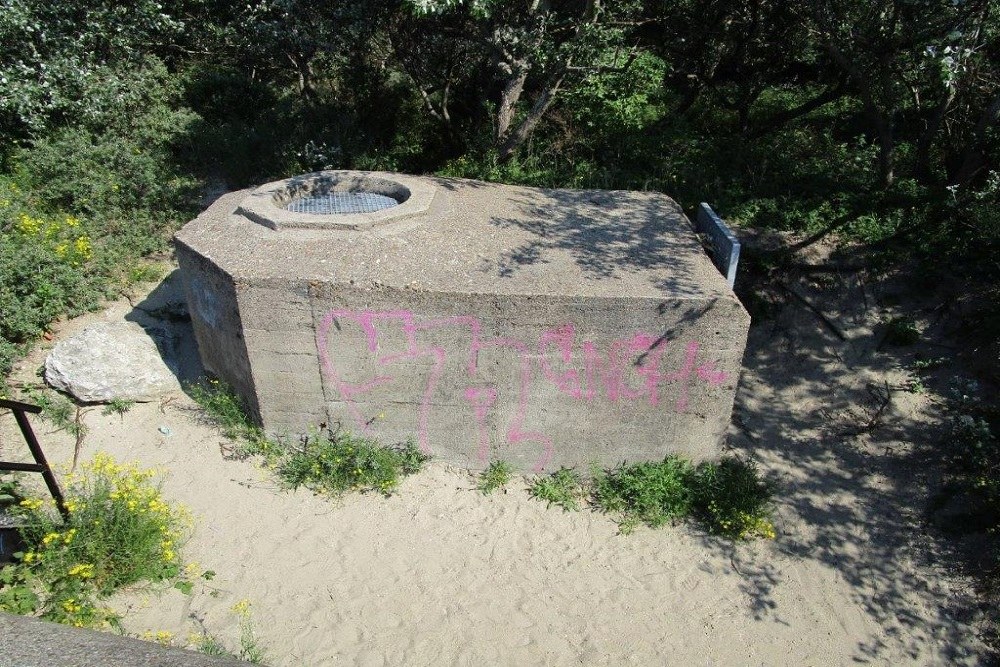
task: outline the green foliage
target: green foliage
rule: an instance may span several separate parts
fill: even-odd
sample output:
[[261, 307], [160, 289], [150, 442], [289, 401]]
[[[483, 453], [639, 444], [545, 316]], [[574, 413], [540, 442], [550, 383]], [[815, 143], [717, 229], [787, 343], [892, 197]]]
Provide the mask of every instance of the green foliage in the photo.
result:
[[86, 433], [86, 426], [76, 421], [77, 406], [67, 397], [46, 386], [42, 385], [35, 387], [26, 387], [23, 391], [25, 399], [41, 408], [41, 417], [48, 421], [58, 429], [66, 431], [75, 436], [80, 436]]
[[226, 437], [235, 441], [237, 457], [261, 456], [285, 488], [295, 489], [303, 486], [315, 492], [337, 496], [349, 491], [375, 491], [388, 496], [394, 491], [403, 477], [416, 473], [429, 458], [412, 442], [399, 447], [387, 447], [363, 438], [358, 438], [346, 433], [316, 434], [303, 438], [296, 448], [273, 441], [248, 416], [241, 401], [232, 388], [213, 378], [204, 383], [188, 386], [188, 393], [204, 409], [208, 419], [222, 430]]
[[622, 531], [628, 533], [641, 523], [656, 528], [670, 522], [676, 522], [690, 514], [693, 500], [691, 482], [694, 469], [689, 461], [675, 456], [668, 456], [660, 463], [646, 462], [621, 466], [612, 470], [599, 472], [594, 479], [593, 497], [596, 505], [606, 512], [613, 513], [619, 516]]
[[224, 657], [232, 657], [253, 664], [263, 664], [266, 659], [266, 654], [254, 629], [251, 608], [251, 603], [249, 599], [244, 599], [237, 602], [230, 611], [237, 616], [239, 628], [239, 648], [231, 651], [222, 640], [205, 632], [191, 636], [187, 643], [189, 647], [206, 655]]
[[17, 562], [0, 570], [0, 610], [23, 614], [37, 614], [46, 619], [77, 626], [100, 627], [116, 622], [114, 613], [99, 605], [99, 601], [126, 586], [141, 582], [182, 581], [179, 551], [193, 524], [186, 509], [165, 503], [155, 481], [156, 471], [141, 469], [134, 465], [119, 465], [107, 455], [99, 454], [83, 466], [83, 474], [67, 476], [65, 497], [68, 518], [64, 520], [47, 501], [30, 496], [19, 503], [22, 536], [27, 546], [18, 556]]
[[710, 532], [732, 539], [748, 539], [754, 537], [775, 538], [775, 531], [771, 522], [773, 485], [762, 478], [753, 464], [736, 458], [724, 458], [717, 462], [705, 462], [696, 467], [684, 458], [672, 455], [657, 463], [649, 462], [620, 466], [612, 470], [596, 471], [592, 484], [592, 496], [595, 504], [604, 511], [618, 515], [622, 533], [628, 533], [641, 524], [656, 527], [694, 517]]
[[139, 93], [138, 88], [121, 85], [156, 51], [154, 45], [168, 43], [182, 33], [183, 23], [169, 15], [160, 3], [148, 0], [132, 3], [126, 12], [120, 5], [106, 1], [42, 3], [25, 0], [4, 0], [0, 14], [0, 80], [3, 93], [0, 97], [0, 130], [17, 138], [42, 135], [55, 126], [78, 120], [97, 121], [104, 115], [114, 115], [117, 109], [131, 112], [129, 91]]
[[555, 505], [561, 507], [565, 511], [577, 511], [580, 507], [580, 501], [584, 494], [583, 482], [579, 474], [571, 469], [563, 467], [548, 475], [536, 478], [529, 487], [529, 494], [533, 497], [547, 502], [549, 506]]
[[10, 154], [10, 175], [0, 175], [0, 311], [0, 377], [6, 378], [15, 359], [59, 316], [74, 316], [95, 308], [103, 299], [115, 295], [121, 287], [134, 281], [132, 273], [143, 256], [164, 250], [178, 210], [188, 207], [196, 185], [172, 164], [173, 145], [190, 122], [191, 112], [174, 111], [170, 105], [178, 93], [162, 64], [138, 69], [130, 86], [141, 91], [133, 101], [121, 90], [105, 91], [115, 99], [101, 115], [56, 129]]
[[192, 641], [194, 649], [206, 655], [222, 657], [228, 656], [233, 657], [237, 657], [235, 654], [230, 652], [223, 642], [208, 634], [202, 634]]
[[118, 399], [113, 399], [106, 404], [102, 410], [102, 415], [108, 416], [114, 414], [116, 414], [122, 417], [135, 405], [136, 401], [125, 399]]
[[[1000, 565], [1000, 444], [1000, 407], [977, 381], [957, 376], [952, 379], [946, 405], [949, 415], [943, 436], [938, 446], [948, 464], [946, 482], [929, 504], [928, 513], [934, 524], [949, 535], [975, 535], [976, 560], [983, 574], [984, 583], [991, 594], [996, 592], [996, 574]], [[997, 615], [992, 613], [993, 632], [997, 627]]]
[[71, 215], [38, 213], [32, 206], [32, 202], [15, 183], [0, 177], [0, 313], [0, 377], [6, 377], [14, 361], [24, 350], [26, 345], [42, 334], [50, 322], [62, 313], [77, 314], [95, 306], [104, 294], [99, 281], [93, 278], [91, 272], [95, 264], [91, 229], [87, 223]]
[[771, 520], [774, 485], [762, 478], [753, 462], [735, 458], [725, 458], [716, 463], [708, 462], [698, 465], [691, 482], [693, 491], [693, 511], [695, 516], [710, 532], [733, 539], [745, 539], [756, 537], [772, 539], [776, 536]]
[[488, 495], [497, 490], [503, 488], [511, 481], [514, 471], [513, 467], [507, 462], [502, 460], [495, 460], [490, 462], [486, 470], [482, 471], [479, 476], [477, 487], [484, 495]]
[[251, 604], [249, 600], [245, 599], [238, 602], [232, 607], [232, 612], [238, 615], [240, 635], [239, 640], [240, 647], [238, 652], [234, 653], [235, 657], [251, 664], [262, 664], [265, 659], [265, 654], [254, 631], [251, 612]]
[[397, 487], [403, 477], [416, 473], [429, 458], [412, 442], [397, 448], [382, 446], [370, 440], [353, 437], [347, 433], [328, 436], [315, 435], [304, 439], [299, 447], [284, 451], [272, 464], [275, 473], [285, 487], [293, 489], [304, 487], [318, 493], [337, 496], [349, 491], [374, 491], [389, 497]]
[[188, 385], [185, 390], [191, 397], [205, 412], [207, 419], [218, 427], [226, 437], [238, 444], [238, 455], [242, 457], [267, 454], [269, 450], [267, 439], [263, 431], [249, 416], [240, 398], [232, 388], [217, 379], [212, 378], [200, 383]]
[[10, 473], [0, 473], [0, 512], [4, 512], [17, 505], [20, 501], [24, 499], [24, 493], [20, 483], [20, 478], [14, 474]]

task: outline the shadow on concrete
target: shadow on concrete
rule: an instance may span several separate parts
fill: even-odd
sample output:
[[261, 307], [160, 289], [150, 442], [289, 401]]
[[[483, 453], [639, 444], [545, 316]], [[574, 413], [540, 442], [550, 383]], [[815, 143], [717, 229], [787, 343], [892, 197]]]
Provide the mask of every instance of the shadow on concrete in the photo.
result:
[[164, 362], [183, 387], [204, 375], [185, 298], [182, 279], [179, 270], [175, 269], [138, 303], [132, 303], [132, 309], [124, 319], [140, 325], [155, 343]]
[[[883, 286], [867, 284], [855, 274], [839, 276], [823, 287], [785, 273], [779, 280], [797, 285], [847, 334], [847, 341], [840, 340], [815, 314], [771, 285], [757, 283], [741, 295], [746, 303], [768, 291], [778, 308], [773, 318], [754, 317], [729, 440], [735, 450], [757, 460], [778, 482], [778, 538], [771, 547], [778, 553], [771, 563], [762, 549], [752, 558], [743, 549], [724, 546], [706, 537], [714, 546], [732, 549], [732, 567], [743, 576], [755, 619], [777, 623], [800, 619], [783, 619], [777, 595], [785, 575], [782, 561], [810, 559], [832, 569], [850, 585], [854, 602], [880, 624], [882, 632], [857, 643], [854, 658], [857, 663], [907, 661], [936, 664], [996, 664], [974, 640], [974, 628], [980, 620], [972, 590], [950, 590], [962, 563], [953, 543], [927, 522], [925, 509], [941, 479], [945, 459], [939, 450], [941, 415], [934, 415], [934, 403], [912, 410], [914, 397], [898, 386], [899, 374], [913, 359], [920, 347], [880, 349], [877, 325]], [[933, 352], [932, 332], [927, 332], [923, 353]], [[818, 589], [817, 609], [827, 604]], [[917, 313], [923, 304], [911, 303]]]
[[703, 252], [679, 207], [657, 209], [645, 202], [638, 204], [629, 198], [645, 194], [590, 190], [540, 190], [537, 195], [511, 198], [519, 210], [516, 216], [492, 219], [491, 223], [501, 228], [516, 228], [532, 233], [532, 239], [506, 252], [498, 268], [500, 277], [509, 277], [522, 268], [545, 261], [546, 250], [566, 251], [590, 278], [607, 279], [626, 274], [660, 270], [669, 273], [669, 277], [653, 281], [654, 286], [682, 297], [704, 293], [704, 286], [698, 283], [699, 277], [704, 277], [704, 269], [698, 269]]

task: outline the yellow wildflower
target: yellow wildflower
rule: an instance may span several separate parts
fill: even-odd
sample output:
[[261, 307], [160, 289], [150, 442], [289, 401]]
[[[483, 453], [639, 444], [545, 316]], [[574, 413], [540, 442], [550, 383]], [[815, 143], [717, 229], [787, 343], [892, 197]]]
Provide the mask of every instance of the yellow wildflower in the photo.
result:
[[83, 579], [93, 578], [94, 574], [94, 566], [91, 564], [75, 564], [68, 572], [69, 576], [77, 576]]
[[251, 603], [249, 599], [245, 598], [239, 601], [232, 606], [231, 611], [241, 616], [247, 616], [250, 612]]
[[85, 260], [89, 260], [92, 256], [92, 245], [88, 236], [78, 236], [74, 242], [73, 247], [74, 252], [80, 257]]

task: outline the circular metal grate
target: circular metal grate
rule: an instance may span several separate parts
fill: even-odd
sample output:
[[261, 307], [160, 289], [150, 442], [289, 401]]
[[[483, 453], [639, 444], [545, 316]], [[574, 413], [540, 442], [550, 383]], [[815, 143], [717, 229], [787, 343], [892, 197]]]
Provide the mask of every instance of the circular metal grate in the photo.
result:
[[368, 192], [331, 192], [294, 199], [283, 208], [291, 212], [326, 215], [337, 214], [368, 213], [397, 206], [399, 202], [395, 199], [385, 195]]

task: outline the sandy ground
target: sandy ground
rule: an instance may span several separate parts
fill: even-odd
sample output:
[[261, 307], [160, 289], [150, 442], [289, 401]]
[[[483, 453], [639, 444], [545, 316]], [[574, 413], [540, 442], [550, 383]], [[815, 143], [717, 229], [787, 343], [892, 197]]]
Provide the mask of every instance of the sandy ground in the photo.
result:
[[[757, 459], [780, 484], [775, 541], [732, 545], [686, 525], [620, 536], [610, 518], [591, 512], [566, 513], [529, 498], [522, 483], [489, 498], [477, 493], [470, 474], [433, 463], [390, 498], [352, 495], [338, 501], [279, 490], [269, 476], [251, 463], [224, 460], [221, 435], [200, 421], [193, 402], [181, 392], [135, 407], [123, 417], [102, 415], [99, 407], [84, 409], [83, 459], [99, 451], [166, 469], [165, 495], [192, 508], [198, 524], [183, 556], [218, 574], [188, 596], [176, 591], [132, 591], [113, 600], [131, 632], [170, 630], [181, 644], [189, 633], [205, 630], [231, 646], [238, 642], [238, 620], [230, 607], [243, 597], [252, 601], [252, 620], [270, 664], [281, 666], [343, 664], [376, 665], [711, 665], [978, 664], [985, 652], [975, 635], [976, 605], [969, 582], [957, 576], [921, 513], [926, 503], [924, 450], [911, 444], [934, 430], [940, 419], [932, 397], [895, 390], [883, 411], [883, 389], [903, 383], [900, 352], [879, 350], [874, 325], [884, 313], [873, 305], [888, 295], [860, 282], [824, 286], [788, 280], [806, 298], [824, 298], [825, 312], [847, 340], [841, 340], [797, 299], [789, 298], [775, 318], [754, 324], [729, 441], [733, 448]], [[57, 340], [96, 320], [144, 319], [146, 314], [123, 299], [102, 311], [59, 326]], [[56, 463], [71, 461], [74, 439], [38, 422], [43, 446]], [[0, 416], [0, 453], [24, 458], [12, 418]], [[41, 348], [22, 366], [21, 379], [31, 381], [46, 352]], [[131, 302], [147, 309], [170, 291], [170, 284]]]

